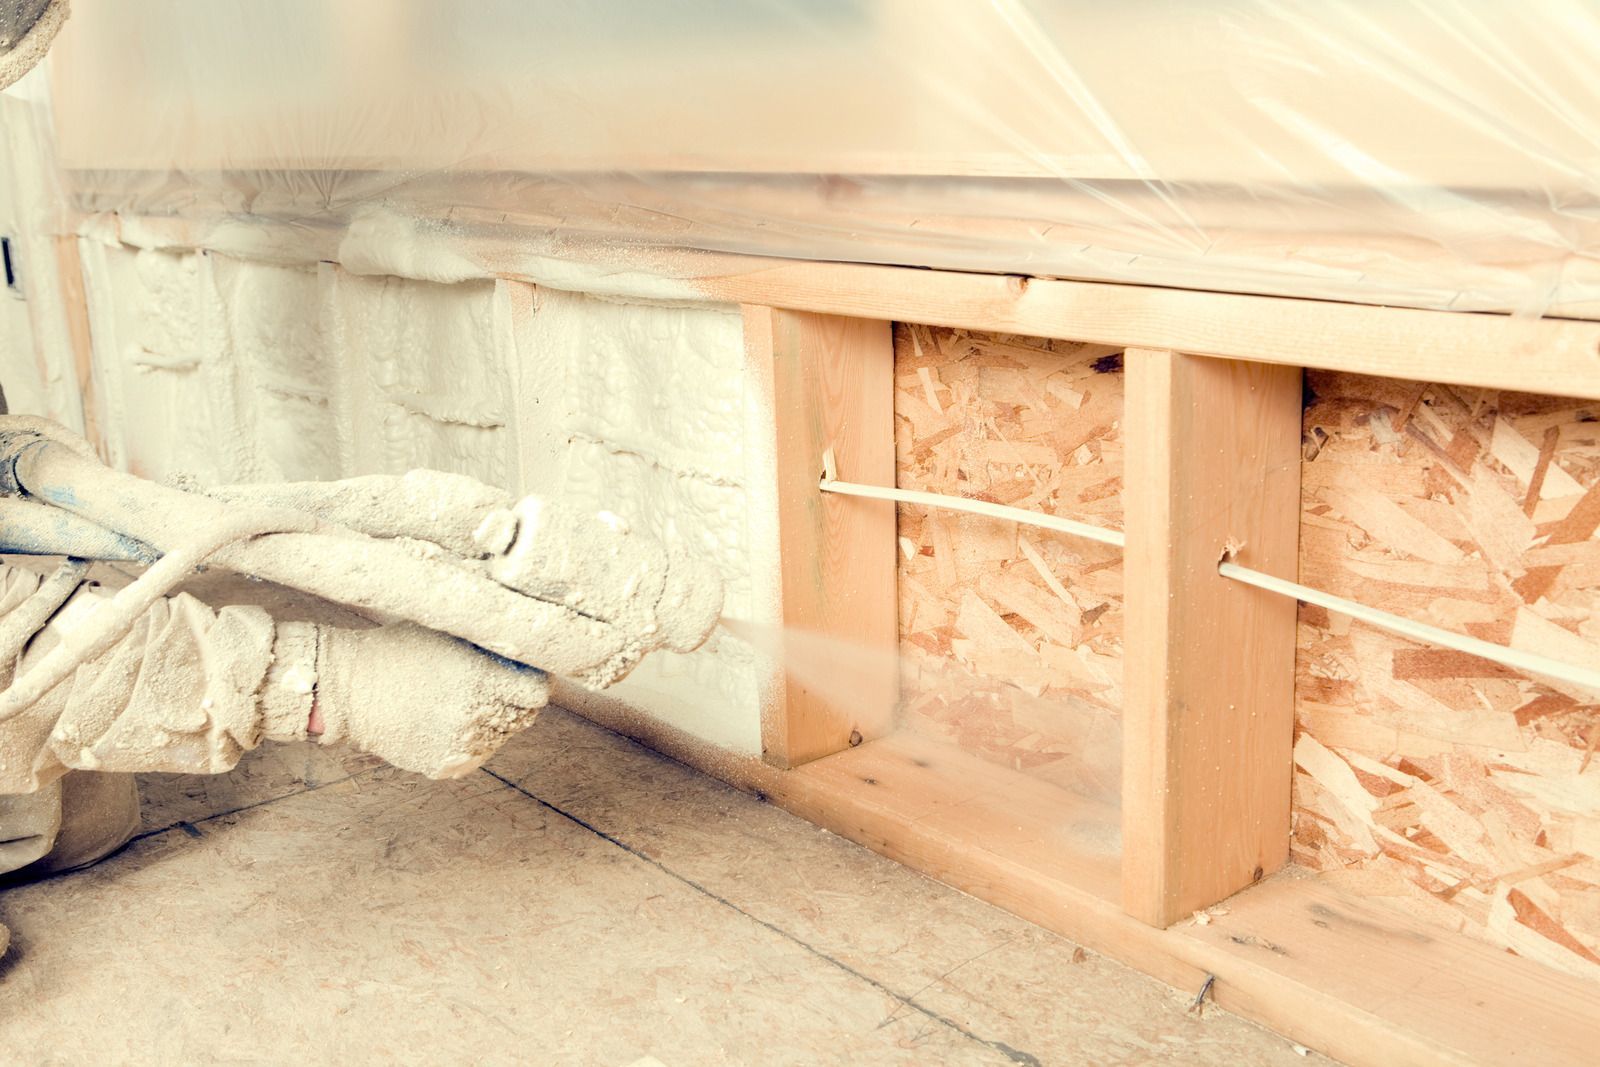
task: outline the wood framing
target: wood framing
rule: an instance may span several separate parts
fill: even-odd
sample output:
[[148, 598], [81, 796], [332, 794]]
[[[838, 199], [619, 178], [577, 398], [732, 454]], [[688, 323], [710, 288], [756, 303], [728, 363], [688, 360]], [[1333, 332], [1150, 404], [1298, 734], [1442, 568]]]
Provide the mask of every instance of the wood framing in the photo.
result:
[[93, 350], [78, 238], [71, 235], [58, 235], [52, 240], [61, 292], [61, 300], [73, 362], [72, 366], [82, 405], [83, 437], [104, 453], [105, 447], [100, 425], [93, 365]]
[[[873, 740], [786, 772], [714, 749], [673, 729], [590, 698], [585, 714], [840, 834], [1177, 986], [1198, 993], [1210, 979], [1215, 1001], [1344, 1061], [1369, 1064], [1586, 1064], [1600, 1011], [1593, 984], [1331, 885], [1276, 869], [1287, 848], [1295, 605], [1217, 579], [1214, 568], [1225, 548], [1249, 566], [1293, 578], [1300, 513], [1300, 368], [1135, 350], [1127, 352], [1125, 525], [1129, 533], [1127, 727], [1128, 767], [1121, 856], [1105, 847], [1120, 814], [954, 748], [904, 733]], [[1187, 914], [1231, 893], [1231, 899], [1195, 920]]]
[[755, 302], [798, 309], [1089, 342], [1176, 350], [1194, 354], [1452, 383], [1600, 398], [1600, 323], [1382, 307], [1299, 299], [848, 264], [795, 262], [724, 256], [711, 275], [693, 279], [694, 288], [711, 299]]
[[[783, 555], [772, 621], [890, 649], [895, 642], [895, 526], [891, 504], [823, 497], [816, 484], [830, 446], [842, 478], [894, 485], [890, 320], [1132, 348], [1127, 353], [1126, 461], [1125, 800], [1120, 813], [926, 737], [884, 733], [887, 699], [871, 693], [834, 705], [794, 680], [779, 686], [763, 716], [764, 760], [716, 749], [597, 694], [561, 693], [589, 716], [849, 838], [1195, 994], [1212, 977], [1215, 1001], [1342, 1060], [1368, 1064], [1589, 1063], [1600, 1018], [1594, 983], [1507, 950], [1421, 920], [1359, 881], [1275, 874], [1289, 846], [1295, 604], [1215, 577], [1224, 550], [1256, 569], [1294, 579], [1302, 470], [1313, 501], [1330, 509], [1306, 536], [1332, 539], [1331, 560], [1388, 539], [1433, 548], [1345, 570], [1374, 599], [1403, 586], [1444, 619], [1484, 626], [1538, 627], [1539, 612], [1484, 611], [1485, 596], [1436, 597], [1435, 567], [1457, 567], [1452, 551], [1428, 536], [1449, 511], [1438, 472], [1417, 471], [1400, 521], [1391, 510], [1341, 509], [1325, 492], [1336, 472], [1302, 461], [1300, 367], [1600, 399], [1600, 323], [1402, 309], [1308, 300], [558, 242], [532, 249], [523, 239], [418, 233], [417, 243], [449, 239], [457, 262], [491, 276], [616, 297], [743, 304], [749, 360], [777, 431], [770, 530]], [[1458, 396], [1464, 414], [1436, 411], [1415, 387], [1364, 430], [1420, 443], [1463, 477], [1468, 520], [1504, 530], [1492, 509], [1503, 496], [1537, 533], [1512, 546], [1490, 537], [1482, 554], [1513, 549], [1521, 581], [1557, 613], [1545, 623], [1572, 623], [1573, 564], [1592, 574], [1593, 485], [1560, 487], [1562, 449], [1590, 440], [1587, 414], [1519, 429], [1523, 443], [1489, 422], [1485, 397]], [[1348, 674], [1321, 672], [1330, 688], [1301, 737], [1350, 754], [1349, 773], [1325, 760], [1303, 779], [1337, 784], [1431, 879], [1445, 853], [1432, 838], [1462, 826], [1436, 798], [1458, 788], [1481, 800], [1484, 775], [1386, 766], [1395, 738], [1420, 736], [1415, 715], [1364, 723], [1335, 704]], [[1566, 881], [1540, 896], [1540, 880], [1574, 880], [1572, 856], [1594, 852], [1574, 831], [1536, 843], [1549, 854], [1522, 860], [1509, 833], [1474, 854], [1486, 880], [1517, 882], [1505, 905], [1547, 912], [1573, 891]], [[1411, 654], [1369, 675], [1416, 689], [1445, 685], [1438, 657]], [[1535, 782], [1551, 749], [1530, 744], [1525, 775], [1503, 745], [1475, 740], [1496, 773]], [[1512, 709], [1545, 731], [1578, 730], [1576, 714], [1555, 722], [1549, 700]], [[1567, 807], [1592, 781], [1573, 772], [1537, 799]], [[1438, 741], [1469, 719], [1448, 692], [1437, 699]], [[1057, 619], [1017, 586], [1011, 616]], [[296, 254], [333, 258], [345, 253], [310, 230]], [[407, 269], [375, 256], [340, 268], [378, 275]], [[136, 220], [150, 248], [180, 221]], [[1583, 752], [1569, 742], [1557, 754], [1573, 764], [1592, 755], [1592, 726]], [[1578, 641], [1585, 633], [1541, 627], [1542, 640]], [[1361, 448], [1353, 463], [1374, 458], [1348, 436], [1328, 449]], [[1327, 847], [1306, 827], [1302, 847]], [[1399, 786], [1421, 799], [1412, 813]]]
[[1126, 351], [1125, 585], [1123, 819], [1123, 903], [1131, 915], [1161, 927], [1222, 899], [1282, 867], [1288, 856], [1293, 725], [1295, 603], [1221, 578], [1216, 567], [1225, 553], [1246, 566], [1293, 579], [1296, 575], [1300, 457], [1300, 371], [1295, 368], [1209, 359], [1157, 350]]
[[868, 664], [855, 672], [856, 697], [848, 708], [791, 674], [774, 695], [761, 724], [765, 757], [778, 766], [794, 766], [887, 732], [899, 682], [893, 654], [897, 641], [894, 504], [823, 494], [818, 490], [826, 452], [844, 479], [883, 485], [895, 484], [892, 336], [887, 322], [746, 306], [744, 310], [746, 346], [754, 380], [770, 382], [776, 434], [776, 475], [781, 607], [777, 613], [786, 632], [803, 631], [885, 653], [878, 665]]

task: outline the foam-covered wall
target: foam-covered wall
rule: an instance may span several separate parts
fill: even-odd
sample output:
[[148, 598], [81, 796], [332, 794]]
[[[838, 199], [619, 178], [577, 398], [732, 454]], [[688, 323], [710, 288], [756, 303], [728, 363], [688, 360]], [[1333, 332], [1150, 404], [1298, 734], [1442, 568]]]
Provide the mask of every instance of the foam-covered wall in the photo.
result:
[[[746, 376], [741, 320], [736, 307], [583, 293], [490, 276], [437, 282], [279, 255], [276, 262], [204, 249], [125, 243], [114, 226], [80, 237], [93, 349], [92, 397], [102, 444], [112, 463], [157, 480], [194, 479], [202, 484], [287, 479], [327, 479], [424, 467], [466, 474], [517, 493], [533, 493], [623, 515], [638, 526], [714, 560], [727, 580], [727, 611], [749, 617], [776, 582], [776, 559], [751, 545], [750, 487], [759, 481], [760, 449], [749, 440], [765, 409]], [[654, 655], [610, 694], [648, 715], [707, 741], [748, 753], [759, 752], [762, 667], [749, 647], [724, 637], [694, 655]], [[7, 356], [6, 377], [32, 374]]]
[[0, 238], [5, 238], [7, 267], [0, 282], [0, 378], [12, 410], [46, 415], [79, 432], [84, 428], [68, 297], [72, 287], [62, 283], [67, 267], [75, 263], [73, 238], [57, 236], [59, 205], [54, 180], [55, 173], [40, 132], [39, 114], [23, 91], [28, 78], [0, 96]]

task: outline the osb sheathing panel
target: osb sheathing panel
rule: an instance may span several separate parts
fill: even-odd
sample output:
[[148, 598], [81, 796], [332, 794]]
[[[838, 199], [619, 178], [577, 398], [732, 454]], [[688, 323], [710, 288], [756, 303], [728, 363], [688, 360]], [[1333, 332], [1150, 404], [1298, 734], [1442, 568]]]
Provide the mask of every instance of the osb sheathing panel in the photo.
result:
[[[984, 517], [903, 505], [899, 508], [900, 643], [908, 667], [902, 724], [995, 762], [1075, 789], [1114, 792], [1117, 713], [1121, 706], [1122, 566], [1120, 550]], [[1117, 348], [899, 324], [895, 325], [895, 415], [899, 486], [986, 500], [1121, 529], [1123, 372]]]
[[[1415, 644], [1303, 605], [1298, 632], [1294, 858], [1302, 864], [1547, 964], [1600, 980], [1600, 713], [1595, 692], [1546, 684], [1464, 654]], [[1300, 569], [1302, 582], [1403, 615], [1570, 661], [1594, 665], [1600, 650], [1600, 404], [1563, 399], [1313, 372], [1307, 376]]]

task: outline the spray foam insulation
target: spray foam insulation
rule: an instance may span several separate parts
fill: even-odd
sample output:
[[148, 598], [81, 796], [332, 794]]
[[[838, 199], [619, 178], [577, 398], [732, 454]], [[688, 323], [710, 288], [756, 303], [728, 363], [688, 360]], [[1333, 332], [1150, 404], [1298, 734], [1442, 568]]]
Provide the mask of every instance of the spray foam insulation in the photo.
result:
[[[747, 490], [761, 450], [753, 445], [740, 316], [730, 307], [602, 298], [494, 278], [442, 282], [382, 274], [358, 276], [336, 263], [280, 265], [190, 248], [142, 248], [85, 238], [82, 242], [93, 333], [95, 387], [112, 463], [158, 481], [191, 478], [200, 484], [336, 478], [428, 468], [466, 475], [507, 490], [559, 499], [576, 509], [617, 513], [654, 538], [696, 551], [723, 573], [728, 612], [748, 618], [776, 580], [776, 558], [753, 560]], [[696, 737], [746, 753], [759, 752], [760, 687], [768, 672], [747, 644], [722, 637], [696, 653], [652, 655], [612, 695]]]

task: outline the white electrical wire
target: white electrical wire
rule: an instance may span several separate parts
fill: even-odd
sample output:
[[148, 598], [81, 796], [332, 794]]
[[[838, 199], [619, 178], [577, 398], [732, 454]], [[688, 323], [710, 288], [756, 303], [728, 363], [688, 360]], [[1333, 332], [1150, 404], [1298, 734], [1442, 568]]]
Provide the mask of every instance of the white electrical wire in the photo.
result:
[[1221, 575], [1273, 593], [1316, 605], [1407, 638], [1459, 651], [1516, 669], [1591, 690], [1600, 691], [1600, 670], [1558, 661], [1533, 653], [1511, 648], [1421, 623], [1228, 562], [1219, 565]]
[[[1503, 646], [1415, 621], [1225, 561], [1218, 566], [1220, 575], [1271, 592], [1321, 607], [1414, 640], [1470, 654], [1524, 672], [1600, 692], [1600, 669], [1566, 663], [1533, 653]], [[874, 486], [825, 478], [818, 485], [822, 491], [857, 497], [893, 501], [967, 512], [1052, 530], [1119, 547], [1126, 546], [1123, 532], [980, 500], [919, 491]]]
[[851, 496], [908, 503], [930, 507], [961, 511], [1048, 529], [1118, 547], [1126, 545], [1123, 532], [1072, 520], [985, 501], [919, 491], [882, 487], [825, 479], [818, 485], [822, 491]]

